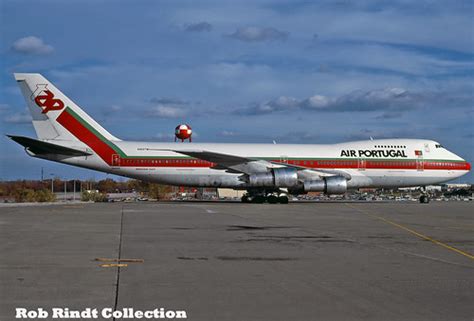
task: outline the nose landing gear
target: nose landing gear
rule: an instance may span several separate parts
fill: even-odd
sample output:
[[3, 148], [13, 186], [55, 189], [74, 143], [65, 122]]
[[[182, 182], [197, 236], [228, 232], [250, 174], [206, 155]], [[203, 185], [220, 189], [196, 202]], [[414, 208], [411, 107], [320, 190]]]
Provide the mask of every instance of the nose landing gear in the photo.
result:
[[422, 203], [429, 203], [430, 199], [428, 195], [421, 195], [419, 199], [419, 202]]
[[419, 198], [419, 202], [423, 204], [423, 203], [426, 204], [430, 202], [430, 198], [428, 193], [426, 191], [426, 187], [424, 186], [422, 187], [421, 188], [421, 193], [422, 193], [420, 197]]

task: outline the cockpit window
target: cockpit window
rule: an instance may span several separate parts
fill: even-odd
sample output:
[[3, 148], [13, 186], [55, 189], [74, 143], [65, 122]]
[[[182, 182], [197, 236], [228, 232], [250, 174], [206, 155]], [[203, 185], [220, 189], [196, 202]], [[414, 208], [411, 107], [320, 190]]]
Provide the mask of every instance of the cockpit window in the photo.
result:
[[435, 144], [435, 147], [438, 148], [445, 148], [440, 144]]

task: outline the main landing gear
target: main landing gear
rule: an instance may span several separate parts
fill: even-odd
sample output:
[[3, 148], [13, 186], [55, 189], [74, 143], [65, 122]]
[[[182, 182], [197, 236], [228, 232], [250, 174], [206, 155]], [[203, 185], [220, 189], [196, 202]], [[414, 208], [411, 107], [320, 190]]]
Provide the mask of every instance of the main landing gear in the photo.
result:
[[284, 204], [288, 204], [289, 200], [287, 195], [285, 194], [269, 194], [265, 196], [264, 194], [260, 194], [254, 195], [245, 194], [241, 199], [242, 203], [251, 203], [262, 204], [266, 202], [270, 204], [278, 204], [276, 203]]

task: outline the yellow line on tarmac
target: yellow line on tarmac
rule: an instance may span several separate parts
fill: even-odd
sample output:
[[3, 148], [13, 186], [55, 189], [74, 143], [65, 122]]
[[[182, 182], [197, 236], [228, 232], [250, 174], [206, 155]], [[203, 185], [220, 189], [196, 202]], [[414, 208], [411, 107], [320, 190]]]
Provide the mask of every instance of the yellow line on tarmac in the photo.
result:
[[418, 232], [402, 225], [389, 220], [380, 216], [376, 215], [364, 210], [356, 208], [356, 207], [346, 204], [349, 207], [355, 210], [367, 215], [371, 217], [382, 221], [399, 228], [408, 232], [420, 238], [431, 242], [469, 258], [469, 259], [474, 260], [474, 255], [456, 248], [425, 235]]
[[118, 259], [112, 258], [96, 258], [93, 260], [97, 261], [106, 262], [120, 262], [137, 263], [144, 263], [144, 259], [129, 259], [123, 258]]
[[129, 265], [127, 264], [102, 264], [99, 266], [104, 267], [126, 267]]

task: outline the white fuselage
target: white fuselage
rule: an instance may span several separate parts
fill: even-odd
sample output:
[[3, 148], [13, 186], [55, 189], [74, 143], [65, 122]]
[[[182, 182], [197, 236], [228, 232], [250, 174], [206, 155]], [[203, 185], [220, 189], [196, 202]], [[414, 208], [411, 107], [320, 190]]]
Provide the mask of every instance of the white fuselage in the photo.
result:
[[[348, 188], [373, 187], [398, 187], [421, 186], [445, 182], [466, 174], [470, 169], [470, 164], [432, 140], [404, 139], [384, 139], [320, 145], [300, 144], [226, 144], [204, 143], [160, 143], [117, 141], [112, 143], [115, 147], [113, 152], [96, 153], [91, 156], [70, 158], [60, 161], [65, 163], [123, 176], [159, 183], [183, 186], [210, 187], [225, 187], [243, 189], [250, 187], [240, 178], [243, 174], [221, 169], [214, 169], [215, 164], [170, 151], [177, 149], [203, 150], [218, 153], [284, 163], [315, 170], [321, 169], [347, 172], [351, 178], [348, 182]], [[72, 145], [66, 146], [89, 149], [90, 146]]]

